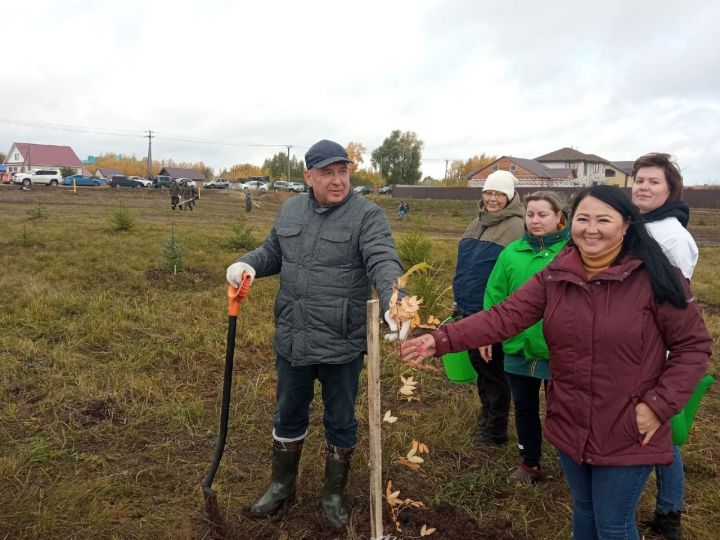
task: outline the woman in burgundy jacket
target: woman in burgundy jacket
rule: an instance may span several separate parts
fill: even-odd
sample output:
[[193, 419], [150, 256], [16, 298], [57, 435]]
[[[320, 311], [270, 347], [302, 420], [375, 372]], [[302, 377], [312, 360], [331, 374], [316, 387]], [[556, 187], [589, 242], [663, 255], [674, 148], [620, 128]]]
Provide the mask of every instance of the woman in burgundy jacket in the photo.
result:
[[638, 538], [635, 514], [639, 498], [654, 464], [669, 464], [673, 458], [669, 419], [683, 407], [705, 371], [712, 343], [699, 309], [687, 285], [645, 229], [637, 209], [623, 191], [612, 186], [595, 186], [579, 193], [572, 208], [572, 243], [555, 260], [501, 304], [402, 344], [403, 361], [418, 364], [425, 357], [478, 347], [504, 340], [542, 319], [553, 375], [548, 388], [545, 436], [556, 448], [573, 496], [573, 531], [575, 539], [610, 538]]

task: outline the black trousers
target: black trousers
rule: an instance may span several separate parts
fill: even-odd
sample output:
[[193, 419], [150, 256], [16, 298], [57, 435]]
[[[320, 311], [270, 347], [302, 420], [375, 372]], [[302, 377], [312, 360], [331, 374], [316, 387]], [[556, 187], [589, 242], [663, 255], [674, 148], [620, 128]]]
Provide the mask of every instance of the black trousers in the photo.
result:
[[511, 398], [510, 388], [504, 367], [504, 357], [502, 345], [498, 343], [492, 346], [492, 361], [488, 363], [483, 360], [476, 348], [468, 350], [469, 358], [478, 375], [477, 382], [478, 392], [481, 404], [481, 411], [479, 420], [480, 438], [487, 441], [499, 443], [507, 441], [507, 429]]
[[508, 373], [507, 376], [510, 384], [515, 411], [515, 422], [520, 456], [524, 464], [530, 467], [539, 467], [542, 450], [542, 426], [540, 416], [540, 388], [541, 382], [547, 389], [547, 381], [538, 378]]

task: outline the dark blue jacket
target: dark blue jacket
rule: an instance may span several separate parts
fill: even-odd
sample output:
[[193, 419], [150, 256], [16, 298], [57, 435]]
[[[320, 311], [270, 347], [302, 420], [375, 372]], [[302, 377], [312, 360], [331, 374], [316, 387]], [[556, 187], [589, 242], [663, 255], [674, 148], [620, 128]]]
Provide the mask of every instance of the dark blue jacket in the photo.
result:
[[464, 315], [469, 315], [483, 310], [484, 295], [489, 277], [502, 250], [510, 243], [522, 237], [524, 232], [524, 207], [517, 193], [505, 208], [497, 212], [487, 212], [480, 208], [478, 216], [468, 227], [458, 245], [456, 272], [453, 282], [456, 310]]

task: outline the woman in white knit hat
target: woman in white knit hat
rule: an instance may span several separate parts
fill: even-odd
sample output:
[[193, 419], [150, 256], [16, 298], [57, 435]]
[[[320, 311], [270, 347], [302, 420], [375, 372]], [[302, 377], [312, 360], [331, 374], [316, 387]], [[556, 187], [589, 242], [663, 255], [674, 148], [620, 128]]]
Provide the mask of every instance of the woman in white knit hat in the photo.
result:
[[[515, 190], [516, 177], [508, 171], [498, 170], [489, 175], [482, 189], [482, 198], [478, 206], [478, 215], [470, 224], [459, 242], [455, 276], [453, 282], [455, 300], [454, 317], [465, 317], [482, 310], [487, 282], [499, 255], [506, 246], [523, 235], [525, 209]], [[477, 386], [481, 406], [475, 434], [476, 441], [486, 444], [504, 444], [508, 441], [507, 430], [511, 395], [509, 385], [504, 370], [504, 360], [501, 342], [493, 346], [493, 360], [487, 363], [481, 358], [477, 349], [468, 350], [469, 357], [478, 375]]]

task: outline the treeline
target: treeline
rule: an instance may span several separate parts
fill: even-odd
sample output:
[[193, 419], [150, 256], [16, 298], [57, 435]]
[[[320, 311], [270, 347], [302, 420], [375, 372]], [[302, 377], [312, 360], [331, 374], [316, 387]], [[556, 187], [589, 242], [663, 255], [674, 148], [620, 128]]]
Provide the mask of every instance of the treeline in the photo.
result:
[[[346, 148], [349, 158], [354, 162], [351, 166], [351, 181], [353, 185], [381, 186], [398, 184], [413, 185], [419, 182], [422, 174], [421, 166], [424, 143], [413, 131], [393, 130], [380, 146], [370, 152], [371, 159], [368, 167], [363, 167], [364, 161], [363, 155], [367, 153], [367, 149], [361, 142], [348, 142]], [[261, 176], [268, 176], [274, 181], [282, 180], [302, 181], [305, 165], [303, 160], [283, 152], [279, 152], [265, 160], [261, 166], [249, 163], [240, 163], [222, 169], [217, 173], [203, 163], [175, 162], [174, 160], [152, 161], [152, 174], [156, 176], [163, 167], [178, 167], [195, 169], [201, 172], [207, 180], [217, 176], [232, 181]], [[483, 153], [464, 160], [454, 160], [448, 164], [446, 181], [441, 185], [448, 186], [465, 186], [469, 175], [495, 161], [497, 157]], [[93, 173], [99, 168], [115, 168], [129, 176], [145, 176], [147, 172], [147, 158], [108, 153], [100, 155], [95, 164], [86, 166]]]
[[[147, 174], [147, 156], [139, 158], [133, 155], [127, 155], [111, 153], [108, 153], [97, 156], [95, 163], [86, 165], [83, 167], [93, 174], [100, 168], [114, 168], [122, 172], [124, 175], [145, 177]], [[163, 167], [178, 167], [198, 170], [204, 175], [205, 179], [211, 179], [214, 173], [213, 169], [205, 165], [202, 161], [194, 163], [188, 162], [178, 162], [171, 159], [160, 161], [152, 160], [151, 173], [153, 176], [157, 175]]]

